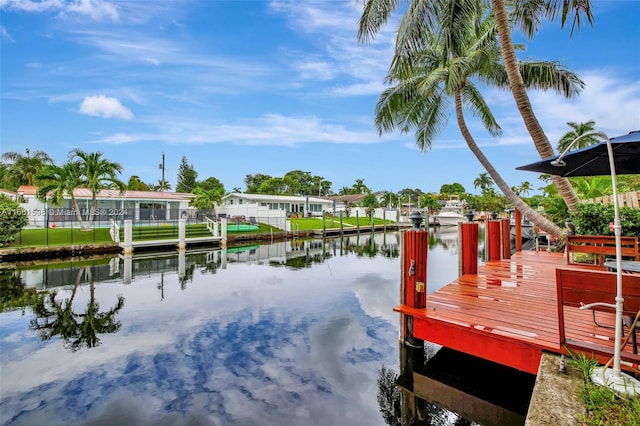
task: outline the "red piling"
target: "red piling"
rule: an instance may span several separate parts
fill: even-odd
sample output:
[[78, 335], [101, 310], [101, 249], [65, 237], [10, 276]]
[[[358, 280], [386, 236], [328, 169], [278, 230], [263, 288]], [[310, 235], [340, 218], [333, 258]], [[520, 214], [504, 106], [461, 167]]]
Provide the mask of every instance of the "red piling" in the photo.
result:
[[486, 248], [487, 258], [488, 261], [501, 259], [501, 224], [500, 220], [489, 220], [487, 223], [487, 227], [485, 232], [487, 233], [487, 240], [486, 238], [487, 246]]
[[460, 245], [459, 256], [459, 275], [468, 274], [477, 274], [478, 266], [478, 252], [479, 224], [467, 222], [459, 224]]
[[502, 259], [510, 259], [511, 257], [510, 231], [510, 219], [501, 219], [501, 228], [502, 250]]
[[[427, 275], [428, 235], [428, 230], [411, 229], [401, 233], [401, 242], [402, 246], [401, 257], [401, 293], [400, 295], [402, 304], [413, 308], [426, 308]], [[412, 346], [422, 346], [422, 341], [413, 337], [413, 317], [403, 315], [401, 318], [401, 340]]]

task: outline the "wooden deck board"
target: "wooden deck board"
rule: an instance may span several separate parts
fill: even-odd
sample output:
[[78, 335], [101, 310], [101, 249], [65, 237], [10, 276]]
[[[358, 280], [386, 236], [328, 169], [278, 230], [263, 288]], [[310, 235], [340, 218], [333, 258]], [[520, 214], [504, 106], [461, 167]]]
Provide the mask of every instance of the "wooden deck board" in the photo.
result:
[[[426, 296], [426, 309], [417, 309], [399, 305], [394, 310], [414, 318], [414, 337], [478, 356], [535, 374], [542, 351], [568, 354], [567, 347], [560, 346], [556, 281], [556, 267], [583, 269], [580, 265], [565, 265], [562, 253], [523, 251], [515, 254], [509, 259], [487, 262], [479, 266], [477, 274], [466, 274]], [[591, 344], [599, 350], [592, 352], [601, 363], [605, 363], [613, 354], [614, 328], [599, 327], [594, 323], [591, 310], [581, 311], [577, 308], [565, 307], [565, 332], [568, 340], [579, 342], [588, 348]], [[597, 312], [598, 323], [612, 325], [614, 321], [614, 314]], [[633, 354], [629, 343], [622, 354], [622, 359], [637, 363], [638, 355]]]

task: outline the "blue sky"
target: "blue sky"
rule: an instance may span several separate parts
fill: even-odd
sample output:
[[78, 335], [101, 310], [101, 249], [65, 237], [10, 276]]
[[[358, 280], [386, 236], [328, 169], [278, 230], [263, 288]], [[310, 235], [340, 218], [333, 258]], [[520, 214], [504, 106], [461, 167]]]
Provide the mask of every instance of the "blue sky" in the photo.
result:
[[[244, 190], [245, 175], [261, 173], [279, 177], [292, 170], [303, 170], [331, 181], [335, 192], [361, 178], [373, 190], [399, 191], [405, 187], [437, 192], [442, 184], [458, 182], [474, 194], [473, 180], [485, 171], [464, 144], [452, 114], [447, 129], [426, 153], [417, 150], [412, 134], [389, 134], [379, 137], [373, 125], [373, 113], [392, 54], [395, 21], [383, 29], [371, 44], [358, 44], [356, 34], [363, 3], [355, 0], [263, 1], [206, 1], [0, 0], [1, 80], [0, 151], [44, 150], [62, 164], [71, 148], [103, 152], [107, 158], [124, 166], [123, 181], [136, 174], [145, 182], [158, 182], [163, 152], [166, 157], [166, 178], [173, 186], [183, 154], [202, 180], [210, 176], [218, 178], [229, 192], [236, 186]], [[566, 122], [596, 120], [596, 128], [613, 137], [640, 129], [640, 0], [594, 0], [595, 24], [570, 37], [569, 30], [560, 31], [558, 22], [546, 23], [521, 58], [559, 60], [581, 76], [587, 86], [578, 99], [565, 100], [552, 93], [530, 92], [531, 102], [552, 144], [568, 129]], [[490, 138], [471, 116], [468, 124], [486, 156], [512, 187], [529, 180], [536, 189], [541, 185], [535, 173], [514, 170], [539, 158], [517, 112], [510, 92], [490, 90], [483, 92], [504, 131], [502, 138]]]

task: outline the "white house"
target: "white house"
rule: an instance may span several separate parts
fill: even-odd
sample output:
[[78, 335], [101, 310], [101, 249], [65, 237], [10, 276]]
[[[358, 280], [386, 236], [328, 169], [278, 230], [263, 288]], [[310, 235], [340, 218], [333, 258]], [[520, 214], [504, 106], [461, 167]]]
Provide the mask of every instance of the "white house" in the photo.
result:
[[[177, 219], [187, 214], [190, 200], [196, 195], [188, 193], [141, 191], [127, 190], [123, 191], [108, 189], [110, 190], [100, 190], [97, 195], [97, 209], [94, 220], [109, 223], [110, 219], [120, 221], [125, 219], [159, 221]], [[16, 192], [21, 202], [21, 206], [26, 209], [29, 220], [28, 226], [38, 227], [51, 226], [63, 226], [67, 222], [76, 220], [76, 213], [70, 196], [66, 196], [62, 205], [56, 206], [43, 202], [36, 198], [37, 186], [22, 185]], [[88, 217], [88, 213], [91, 206], [92, 194], [87, 188], [75, 188], [74, 194], [83, 217]]]
[[321, 216], [324, 211], [333, 211], [334, 204], [334, 200], [308, 196], [290, 196], [259, 194], [233, 193], [224, 196], [216, 209], [217, 214], [224, 214], [230, 217], [238, 216], [262, 218], [273, 216], [277, 216], [286, 217], [291, 214], [299, 214], [305, 216]]

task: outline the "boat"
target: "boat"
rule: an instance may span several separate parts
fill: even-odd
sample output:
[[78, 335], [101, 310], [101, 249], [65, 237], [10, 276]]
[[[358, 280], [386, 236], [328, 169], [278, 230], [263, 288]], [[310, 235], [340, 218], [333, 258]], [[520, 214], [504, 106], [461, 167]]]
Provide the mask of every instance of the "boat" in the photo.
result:
[[434, 217], [438, 225], [443, 226], [456, 226], [460, 222], [466, 222], [467, 219], [464, 213], [464, 202], [460, 200], [459, 195], [451, 195], [445, 204], [438, 214], [434, 215]]

